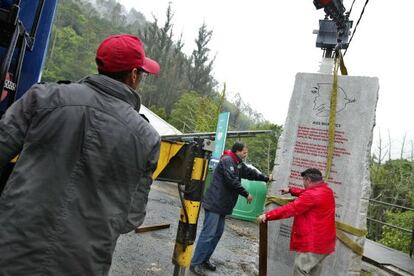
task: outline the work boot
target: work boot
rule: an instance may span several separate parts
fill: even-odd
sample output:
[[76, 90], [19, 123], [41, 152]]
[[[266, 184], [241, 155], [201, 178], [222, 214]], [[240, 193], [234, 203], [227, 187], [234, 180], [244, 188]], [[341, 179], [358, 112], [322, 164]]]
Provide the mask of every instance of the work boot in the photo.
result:
[[200, 276], [206, 276], [206, 275], [203, 271], [201, 265], [196, 265], [194, 266], [190, 266], [190, 271], [194, 274]]
[[216, 266], [213, 264], [208, 260], [207, 262], [206, 260], [203, 264], [203, 267], [211, 271], [216, 271]]

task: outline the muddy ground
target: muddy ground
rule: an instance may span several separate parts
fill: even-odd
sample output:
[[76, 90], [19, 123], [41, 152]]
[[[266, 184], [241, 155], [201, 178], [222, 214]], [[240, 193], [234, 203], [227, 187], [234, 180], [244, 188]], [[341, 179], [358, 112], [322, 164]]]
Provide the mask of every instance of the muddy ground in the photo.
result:
[[[131, 233], [121, 236], [118, 241], [113, 258], [113, 262], [110, 273], [111, 276], [154, 275], [172, 275], [174, 270], [174, 266], [171, 261], [175, 240], [179, 216], [180, 206], [176, 184], [172, 183], [159, 182], [155, 182], [152, 187], [149, 197], [147, 212], [147, 216], [143, 225], [148, 225], [166, 223], [170, 223], [170, 228], [156, 231], [137, 234]], [[258, 240], [259, 230], [258, 225], [254, 223], [227, 218], [224, 234], [211, 260], [217, 265], [217, 272], [208, 272], [208, 275], [258, 275]], [[201, 211], [198, 228], [198, 234], [201, 229], [204, 213]]]

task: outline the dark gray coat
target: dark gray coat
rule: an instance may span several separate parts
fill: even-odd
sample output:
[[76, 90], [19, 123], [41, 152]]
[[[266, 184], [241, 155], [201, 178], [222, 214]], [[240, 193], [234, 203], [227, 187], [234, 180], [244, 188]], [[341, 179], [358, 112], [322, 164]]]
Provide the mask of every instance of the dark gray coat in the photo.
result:
[[19, 158], [0, 199], [0, 275], [108, 275], [113, 252], [119, 235], [130, 231], [143, 222], [149, 189], [152, 182], [151, 176], [158, 159], [160, 138], [156, 131], [138, 113], [140, 99], [128, 86], [102, 75], [91, 75], [78, 83], [68, 84], [36, 84], [24, 96], [8, 109], [0, 122], [0, 167], [20, 153]]
[[203, 204], [204, 208], [212, 212], [223, 215], [227, 215], [231, 214], [239, 195], [247, 197], [249, 193], [245, 189], [241, 184], [241, 178], [252, 180], [265, 181], [269, 181], [268, 177], [249, 167], [239, 159], [237, 163], [230, 155], [223, 155], [213, 173], [213, 178], [203, 198]]

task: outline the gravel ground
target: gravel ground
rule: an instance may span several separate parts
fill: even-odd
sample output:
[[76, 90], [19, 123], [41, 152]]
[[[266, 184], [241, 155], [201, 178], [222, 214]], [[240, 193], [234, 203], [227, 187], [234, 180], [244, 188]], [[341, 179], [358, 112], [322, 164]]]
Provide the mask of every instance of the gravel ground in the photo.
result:
[[[120, 237], [117, 244], [110, 273], [111, 276], [154, 275], [173, 275], [174, 266], [171, 261], [175, 240], [178, 222], [180, 206], [180, 202], [178, 197], [176, 184], [172, 183], [159, 182], [155, 182], [150, 192], [147, 212], [147, 216], [143, 225], [170, 223], [170, 228], [161, 230], [137, 234], [133, 232]], [[258, 227], [255, 223], [236, 220], [229, 218], [226, 221], [225, 232], [212, 257], [212, 261], [217, 265], [217, 272], [208, 272], [208, 275], [258, 275], [258, 235], [259, 231]], [[201, 229], [204, 213], [201, 211], [198, 227], [198, 234]]]

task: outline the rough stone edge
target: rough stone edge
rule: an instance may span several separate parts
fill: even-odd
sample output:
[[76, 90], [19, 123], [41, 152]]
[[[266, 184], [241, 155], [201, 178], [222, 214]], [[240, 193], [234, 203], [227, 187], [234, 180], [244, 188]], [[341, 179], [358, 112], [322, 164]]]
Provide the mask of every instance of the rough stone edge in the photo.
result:
[[[376, 77], [369, 77], [377, 84], [376, 99], [371, 111], [372, 117], [370, 122], [371, 126], [371, 134], [367, 142], [366, 147], [366, 151], [365, 160], [363, 160], [363, 164], [365, 164], [365, 168], [363, 176], [361, 183], [362, 188], [361, 191], [361, 197], [359, 207], [359, 219], [357, 227], [361, 229], [367, 229], [367, 220], [369, 203], [369, 199], [372, 191], [370, 177], [370, 172], [371, 152], [373, 141], [374, 134], [374, 130], [376, 125], [376, 113], [377, 105], [379, 97], [379, 79]], [[358, 256], [354, 254], [353, 258], [351, 258], [349, 275], [360, 275], [362, 268], [362, 256]], [[360, 246], [364, 247], [366, 237], [359, 237], [355, 240]]]

